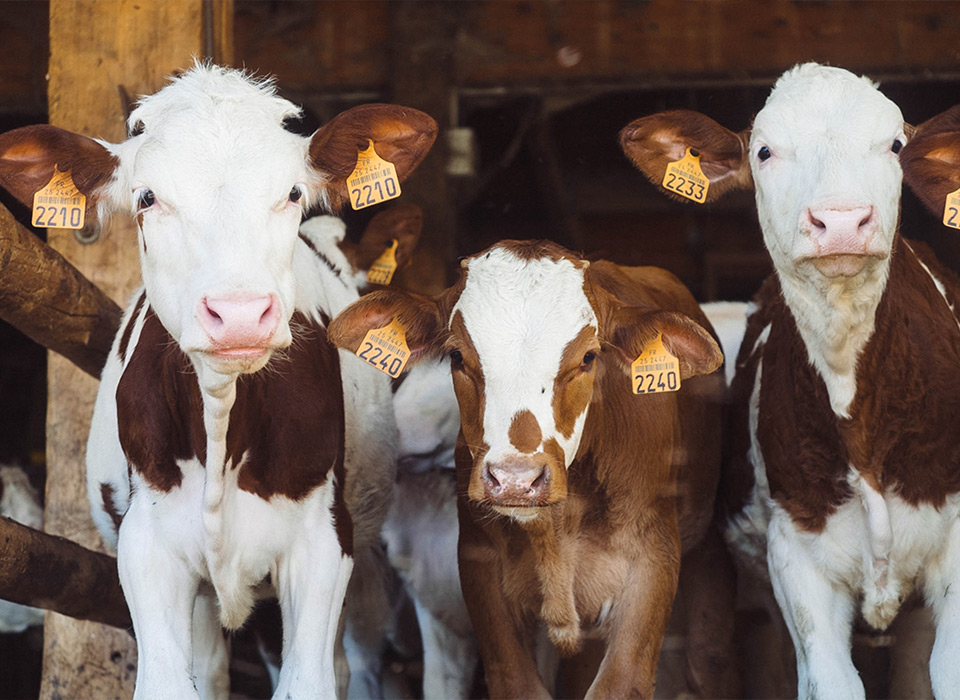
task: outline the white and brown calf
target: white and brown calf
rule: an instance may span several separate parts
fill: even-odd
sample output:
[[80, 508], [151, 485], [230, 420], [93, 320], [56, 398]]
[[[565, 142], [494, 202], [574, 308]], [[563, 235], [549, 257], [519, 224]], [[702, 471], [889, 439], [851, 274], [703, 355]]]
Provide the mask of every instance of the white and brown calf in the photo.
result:
[[957, 109], [913, 129], [873, 82], [837, 68], [805, 64], [783, 74], [750, 129], [735, 134], [700, 114], [682, 111], [654, 115], [631, 123], [620, 135], [626, 154], [658, 185], [667, 163], [694, 149], [710, 182], [708, 201], [734, 188], [754, 186], [759, 219], [776, 271], [757, 295], [740, 352], [734, 384], [733, 449], [726, 482], [727, 536], [746, 569], [768, 575], [796, 648], [800, 698], [864, 698], [864, 689], [850, 656], [850, 635], [857, 607], [868, 624], [885, 630], [914, 590], [931, 606], [937, 630], [929, 671], [937, 698], [960, 698], [960, 437], [955, 429], [960, 403], [960, 327], [956, 313], [960, 284], [925, 248], [902, 237], [898, 229], [902, 173], [940, 215], [946, 194], [960, 186]]
[[325, 321], [359, 296], [348, 257], [308, 223], [298, 232], [304, 210], [316, 204], [335, 209], [347, 198], [345, 180], [369, 142], [405, 178], [427, 152], [435, 135], [435, 123], [421, 112], [391, 105], [366, 105], [346, 111], [307, 139], [284, 129], [284, 121], [300, 111], [276, 95], [272, 84], [220, 66], [197, 65], [139, 104], [130, 117], [131, 137], [113, 145], [48, 126], [27, 127], [0, 136], [0, 183], [27, 204], [57, 169], [67, 171], [87, 198], [88, 218], [122, 210], [137, 218], [143, 288], [127, 310], [102, 377], [87, 452], [88, 486], [95, 521], [108, 541], [117, 545], [119, 573], [138, 639], [137, 698], [225, 697], [225, 647], [220, 628], [237, 629], [246, 619], [260, 588], [269, 585], [279, 598], [284, 624], [283, 662], [276, 697], [331, 697], [335, 694], [334, 644], [354, 552], [375, 540], [387, 508], [397, 440], [388, 383], [327, 343]]
[[[456, 457], [460, 519], [459, 550], [460, 578], [492, 697], [541, 697], [548, 695], [534, 662], [536, 628], [542, 623], [562, 654], [575, 654], [589, 637], [607, 643], [597, 673], [587, 681], [591, 697], [651, 697], [664, 630], [677, 588], [682, 553], [721, 567], [710, 571], [716, 593], [706, 611], [692, 601], [697, 621], [689, 647], [694, 681], [706, 696], [735, 694], [723, 677], [731, 659], [702, 641], [718, 634], [721, 648], [733, 632], [724, 626], [733, 610], [721, 602], [733, 586], [724, 576], [722, 548], [707, 549], [719, 468], [720, 405], [722, 355], [715, 341], [700, 324], [709, 325], [688, 291], [667, 272], [653, 268], [624, 268], [605, 262], [590, 263], [553, 243], [506, 241], [463, 261], [460, 281], [436, 298], [392, 291], [374, 292], [344, 311], [330, 325], [330, 338], [341, 347], [356, 349], [369, 328], [383, 327], [396, 317], [405, 328], [413, 359], [440, 352], [449, 355], [460, 412], [461, 432]], [[678, 393], [644, 396], [632, 394], [629, 365], [659, 332], [680, 363], [683, 386]], [[560, 688], [567, 697], [586, 691], [586, 686]]]

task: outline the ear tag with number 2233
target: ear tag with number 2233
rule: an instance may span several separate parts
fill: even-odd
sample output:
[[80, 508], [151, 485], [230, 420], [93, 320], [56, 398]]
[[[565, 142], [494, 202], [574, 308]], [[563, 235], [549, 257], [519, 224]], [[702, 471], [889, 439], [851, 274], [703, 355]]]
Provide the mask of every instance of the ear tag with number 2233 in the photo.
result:
[[351, 206], [354, 210], [358, 210], [399, 197], [401, 193], [399, 181], [394, 164], [382, 159], [375, 151], [373, 141], [368, 139], [369, 146], [364, 150], [358, 152], [357, 163], [355, 168], [347, 180]]
[[59, 171], [55, 164], [53, 178], [41, 189], [34, 194], [31, 224], [37, 227], [73, 229], [82, 229], [84, 224], [86, 203], [86, 197], [78, 189], [74, 183], [70, 171]]
[[395, 317], [387, 326], [368, 331], [355, 354], [360, 358], [372, 366], [394, 378], [399, 376], [410, 356], [410, 352], [405, 337], [405, 329]]
[[634, 394], [647, 394], [677, 391], [680, 387], [680, 372], [678, 359], [667, 350], [662, 341], [662, 333], [658, 333], [657, 337], [647, 345], [631, 366], [632, 389]]
[[662, 183], [664, 188], [681, 196], [701, 204], [705, 203], [709, 187], [709, 180], [704, 174], [700, 165], [700, 154], [688, 147], [683, 157], [679, 160], [668, 163]]
[[943, 219], [943, 225], [957, 229], [960, 229], [960, 189], [948, 194], [946, 198]]

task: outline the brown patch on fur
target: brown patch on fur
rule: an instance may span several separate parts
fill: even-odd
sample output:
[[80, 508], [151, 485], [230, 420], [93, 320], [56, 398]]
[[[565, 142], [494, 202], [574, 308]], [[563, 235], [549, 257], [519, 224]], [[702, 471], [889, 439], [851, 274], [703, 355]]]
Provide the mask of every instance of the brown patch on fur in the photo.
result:
[[192, 367], [186, 355], [182, 353], [153, 311], [148, 309], [141, 334], [118, 384], [116, 399], [120, 442], [128, 460], [152, 487], [161, 491], [169, 491], [180, 485], [182, 474], [176, 462], [196, 457], [205, 461], [206, 439], [202, 416], [202, 398]]
[[[554, 382], [552, 403], [555, 423], [557, 428], [566, 439], [572, 435], [577, 420], [587, 408], [593, 394], [594, 379], [600, 356], [600, 345], [596, 335], [596, 329], [589, 325], [583, 327], [574, 338], [565, 347], [561, 355], [560, 370]], [[593, 353], [595, 359], [587, 364], [582, 363], [586, 353]]]
[[538, 448], [542, 440], [542, 433], [536, 417], [528, 410], [521, 410], [514, 415], [508, 432], [508, 436], [511, 443], [517, 450], [523, 453], [532, 453]]
[[556, 262], [563, 260], [568, 260], [577, 268], [586, 268], [589, 264], [586, 260], [573, 254], [567, 249], [551, 240], [502, 240], [485, 250], [465, 260], [468, 264], [470, 259], [481, 258], [494, 248], [507, 250], [521, 260], [525, 261], [546, 259]]
[[125, 361], [129, 343], [135, 323], [146, 300], [146, 293], [144, 289], [141, 293], [138, 298], [133, 311], [126, 325], [123, 329], [118, 349], [118, 352], [121, 363]]
[[100, 483], [101, 496], [104, 509], [106, 511], [114, 525], [114, 531], [118, 533], [123, 518], [122, 514], [118, 511], [114, 498], [114, 489], [109, 483]]

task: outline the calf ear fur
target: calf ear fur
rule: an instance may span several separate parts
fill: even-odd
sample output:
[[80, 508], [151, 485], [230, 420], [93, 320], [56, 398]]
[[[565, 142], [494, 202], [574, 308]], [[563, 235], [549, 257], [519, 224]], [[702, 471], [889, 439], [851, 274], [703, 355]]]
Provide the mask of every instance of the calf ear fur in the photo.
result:
[[428, 153], [437, 135], [437, 124], [429, 115], [411, 108], [387, 104], [368, 104], [355, 107], [339, 114], [312, 135], [309, 150], [312, 165], [326, 177], [330, 202], [336, 212], [348, 198], [346, 180], [356, 167], [358, 153], [367, 149], [372, 139], [377, 155], [395, 166], [400, 182], [404, 181]]
[[362, 297], [348, 306], [333, 319], [327, 330], [327, 337], [337, 347], [356, 353], [368, 331], [388, 326], [395, 317], [404, 328], [407, 344], [411, 353], [407, 368], [423, 357], [439, 352], [442, 321], [439, 305], [433, 298], [413, 293], [390, 289], [376, 290]]
[[939, 217], [943, 216], [947, 194], [960, 189], [960, 104], [917, 126], [914, 134], [900, 153], [900, 160], [904, 175], [904, 180], [930, 211]]
[[340, 246], [357, 270], [368, 270], [374, 262], [394, 240], [398, 243], [395, 254], [398, 270], [409, 264], [422, 231], [423, 217], [420, 207], [413, 204], [397, 204], [376, 214], [369, 222], [359, 243], [355, 245], [345, 241]]
[[723, 361], [722, 352], [713, 337], [702, 327], [684, 314], [665, 311], [650, 311], [634, 307], [622, 307], [613, 314], [607, 334], [607, 344], [614, 347], [627, 372], [635, 359], [641, 354], [645, 347], [661, 333], [663, 342], [667, 350], [679, 360], [681, 380], [713, 372], [720, 367]]
[[753, 185], [747, 155], [749, 140], [749, 130], [739, 133], [732, 132], [703, 114], [687, 110], [673, 110], [644, 117], [633, 121], [620, 132], [620, 145], [630, 161], [655, 185], [668, 195], [679, 200], [680, 196], [661, 186], [668, 163], [682, 159], [688, 147], [700, 155], [700, 166], [710, 183], [706, 201], [711, 202], [736, 189], [752, 189]]
[[55, 165], [60, 172], [70, 171], [74, 184], [87, 197], [87, 217], [95, 215], [98, 192], [110, 180], [119, 161], [105, 146], [91, 138], [49, 125], [34, 125], [13, 130], [0, 135], [0, 185], [26, 206], [32, 206], [35, 193], [44, 187], [53, 177]]

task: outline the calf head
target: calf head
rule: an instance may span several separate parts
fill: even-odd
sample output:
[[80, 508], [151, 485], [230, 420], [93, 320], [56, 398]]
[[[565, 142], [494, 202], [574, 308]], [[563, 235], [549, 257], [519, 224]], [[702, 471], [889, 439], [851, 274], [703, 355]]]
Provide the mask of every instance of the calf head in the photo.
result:
[[49, 126], [27, 127], [0, 135], [0, 184], [28, 205], [57, 169], [70, 171], [79, 190], [87, 197], [89, 219], [124, 210], [136, 217], [143, 280], [149, 301], [162, 323], [197, 368], [229, 377], [263, 368], [274, 351], [291, 343], [289, 322], [294, 310], [293, 253], [303, 212], [316, 204], [335, 211], [347, 197], [346, 179], [357, 164], [357, 153], [372, 141], [379, 156], [393, 163], [403, 180], [428, 152], [436, 133], [435, 121], [419, 111], [391, 105], [363, 105], [340, 114], [308, 139], [284, 129], [285, 120], [299, 115], [299, 108], [276, 95], [271, 81], [258, 81], [241, 72], [208, 65], [197, 65], [142, 102], [129, 116], [130, 137], [114, 145]]
[[329, 337], [336, 345], [355, 352], [368, 330], [385, 326], [396, 318], [405, 328], [412, 362], [427, 355], [448, 355], [460, 414], [462, 435], [471, 456], [468, 497], [522, 521], [538, 516], [538, 508], [563, 500], [567, 494], [567, 471], [579, 451], [591, 403], [600, 399], [596, 381], [606, 372], [613, 372], [629, 393], [628, 367], [650, 341], [661, 332], [665, 344], [680, 360], [682, 378], [713, 371], [723, 359], [716, 344], [704, 330], [684, 315], [623, 305], [593, 278], [588, 262], [554, 243], [505, 241], [463, 261], [459, 282], [434, 298], [389, 289], [370, 293], [343, 311], [330, 325]]
[[902, 173], [898, 155], [907, 141], [906, 128], [899, 108], [879, 91], [873, 82], [841, 69], [809, 63], [792, 68], [779, 78], [751, 128], [735, 134], [703, 115], [687, 111], [671, 111], [635, 120], [620, 133], [621, 145], [632, 162], [659, 186], [668, 162], [679, 160], [689, 148], [699, 154], [701, 167], [710, 182], [707, 200], [714, 200], [732, 189], [753, 187], [765, 243], [780, 276], [822, 282], [829, 279], [885, 270], [897, 228]]

